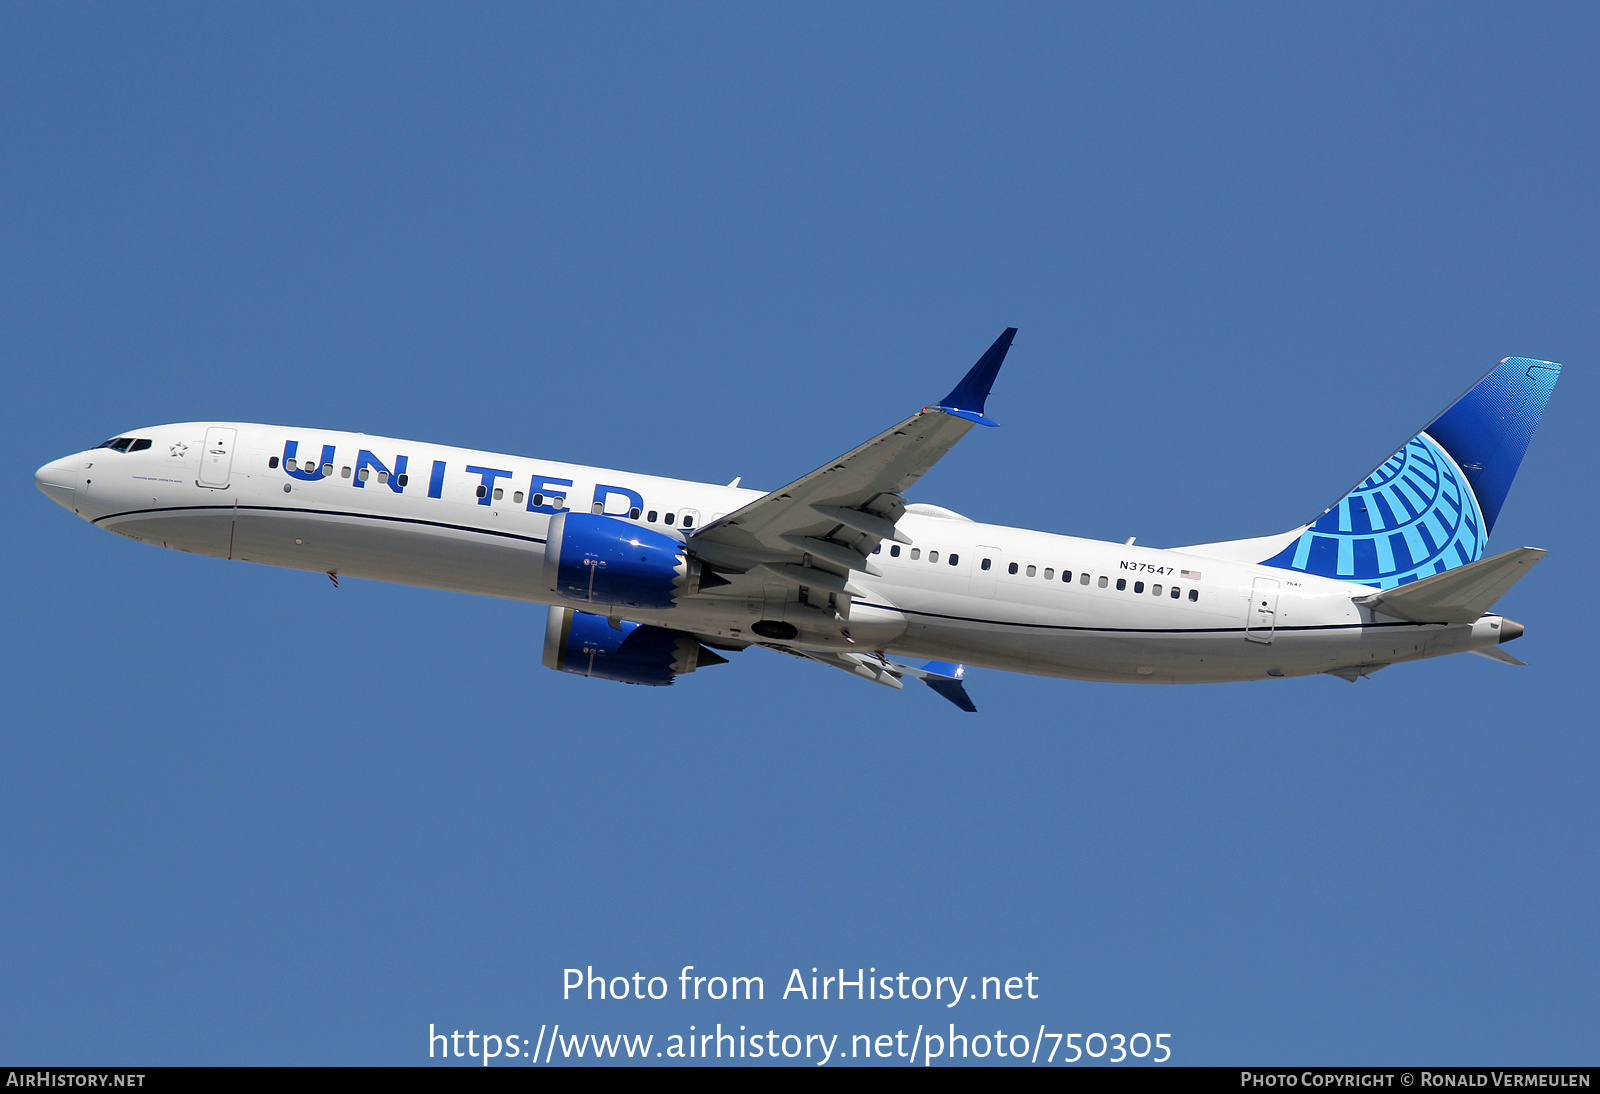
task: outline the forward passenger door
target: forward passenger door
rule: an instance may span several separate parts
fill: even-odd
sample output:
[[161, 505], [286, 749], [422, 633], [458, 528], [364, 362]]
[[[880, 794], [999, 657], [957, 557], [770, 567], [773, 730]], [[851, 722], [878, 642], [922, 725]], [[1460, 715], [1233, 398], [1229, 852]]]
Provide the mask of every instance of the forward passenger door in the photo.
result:
[[230, 484], [231, 466], [237, 430], [231, 428], [211, 427], [206, 432], [197, 484], [203, 487], [218, 489], [226, 488]]

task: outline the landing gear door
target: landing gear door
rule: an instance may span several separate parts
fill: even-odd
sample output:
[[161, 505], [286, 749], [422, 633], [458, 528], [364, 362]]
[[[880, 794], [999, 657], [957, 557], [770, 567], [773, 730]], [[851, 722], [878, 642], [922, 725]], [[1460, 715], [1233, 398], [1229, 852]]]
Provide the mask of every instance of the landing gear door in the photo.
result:
[[203, 487], [218, 489], [226, 488], [230, 483], [231, 467], [237, 431], [231, 428], [211, 427], [206, 432], [197, 484]]
[[770, 577], [763, 582], [763, 603], [760, 616], [764, 620], [782, 621], [784, 615], [784, 611], [791, 594], [790, 586], [781, 580]]
[[1269, 645], [1272, 641], [1276, 622], [1280, 581], [1268, 578], [1256, 578], [1253, 582], [1250, 600], [1248, 605], [1245, 637], [1249, 640]]

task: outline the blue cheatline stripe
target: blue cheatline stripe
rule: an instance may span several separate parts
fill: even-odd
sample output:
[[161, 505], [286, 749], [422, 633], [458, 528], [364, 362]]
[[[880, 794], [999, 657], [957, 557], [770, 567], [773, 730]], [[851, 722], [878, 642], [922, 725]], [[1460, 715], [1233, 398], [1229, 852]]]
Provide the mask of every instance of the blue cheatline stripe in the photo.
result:
[[169, 506], [126, 511], [95, 518], [93, 523], [152, 513], [201, 511], [234, 512], [246, 511], [296, 513], [435, 527], [541, 544], [545, 542], [544, 538], [452, 523], [366, 513], [296, 507], [253, 505], [213, 505], [209, 506]]
[[[922, 611], [862, 600], [853, 600], [853, 604], [892, 611], [908, 615], [1018, 629], [1089, 633], [1161, 634], [1171, 635], [1245, 633], [1246, 627], [1174, 628], [1140, 628], [1088, 627], [1008, 621]], [[1277, 633], [1291, 632], [1330, 631], [1443, 627], [1451, 624], [1420, 624], [1403, 621], [1397, 622], [1375, 622], [1370, 623], [1289, 626], [1275, 627]]]

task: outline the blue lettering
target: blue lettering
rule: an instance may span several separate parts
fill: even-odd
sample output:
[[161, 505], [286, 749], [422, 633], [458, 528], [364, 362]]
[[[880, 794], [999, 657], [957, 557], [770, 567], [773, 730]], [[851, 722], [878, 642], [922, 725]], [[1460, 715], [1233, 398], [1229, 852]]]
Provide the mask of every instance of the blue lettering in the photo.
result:
[[428, 492], [428, 497], [437, 499], [442, 497], [443, 486], [446, 466], [444, 461], [434, 460], [432, 466], [432, 470]]
[[335, 445], [323, 445], [321, 459], [313, 471], [308, 471], [301, 469], [296, 459], [298, 448], [298, 441], [288, 439], [285, 444], [282, 467], [291, 477], [304, 481], [316, 481], [324, 478], [324, 469], [333, 463], [335, 455]]
[[370, 451], [363, 449], [359, 451], [356, 464], [354, 485], [359, 488], [364, 486], [362, 472], [370, 467], [382, 473], [382, 478], [387, 478], [390, 489], [397, 493], [403, 492], [404, 487], [399, 484], [398, 478], [406, 473], [409, 458], [404, 455], [397, 455], [393, 472]]
[[[529, 512], [555, 513], [559, 510], [551, 502], [556, 495], [565, 498], [573, 484], [572, 480], [547, 478], [536, 476], [531, 479], [527, 508]], [[539, 505], [534, 503], [535, 498], [541, 499]]]
[[599, 507], [598, 511], [604, 513], [610, 495], [620, 495], [628, 498], [628, 507], [621, 512], [612, 514], [626, 516], [629, 508], [643, 508], [643, 500], [640, 494], [630, 489], [623, 487], [600, 484], [595, 487], [593, 502], [595, 506]]
[[502, 477], [510, 477], [512, 472], [505, 470], [487, 468], [469, 465], [465, 470], [470, 474], [480, 474], [481, 480], [480, 495], [477, 500], [480, 505], [490, 505], [495, 480]]

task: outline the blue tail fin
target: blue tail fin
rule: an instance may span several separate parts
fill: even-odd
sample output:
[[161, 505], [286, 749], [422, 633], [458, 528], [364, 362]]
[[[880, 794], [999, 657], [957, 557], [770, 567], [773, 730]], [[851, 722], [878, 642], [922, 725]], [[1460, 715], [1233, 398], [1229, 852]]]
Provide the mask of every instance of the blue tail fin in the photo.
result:
[[1285, 547], [1262, 564], [1389, 589], [1479, 559], [1559, 374], [1559, 364], [1512, 356], [1501, 363]]

